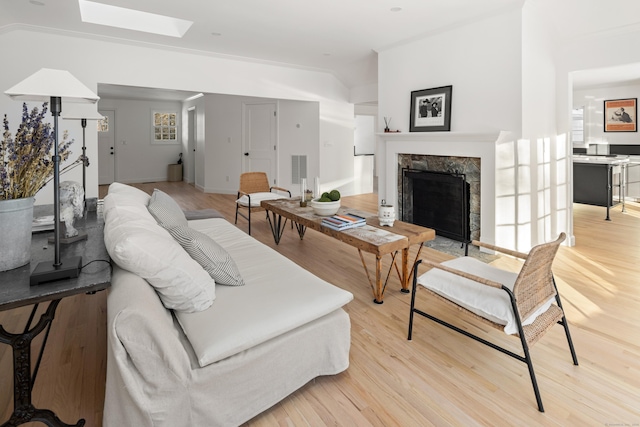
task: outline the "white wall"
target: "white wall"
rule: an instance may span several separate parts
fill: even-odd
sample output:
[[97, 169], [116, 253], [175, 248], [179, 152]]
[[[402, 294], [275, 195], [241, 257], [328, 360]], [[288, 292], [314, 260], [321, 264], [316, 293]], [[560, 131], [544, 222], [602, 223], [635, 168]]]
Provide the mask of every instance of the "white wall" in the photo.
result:
[[[267, 98], [314, 101], [320, 104], [320, 118], [319, 132], [321, 144], [325, 144], [326, 148], [321, 148], [320, 161], [352, 151], [352, 137], [353, 105], [349, 103], [349, 91], [332, 74], [248, 61], [232, 60], [211, 55], [125, 43], [27, 30], [17, 29], [0, 34], [0, 56], [4, 58], [20, 58], [2, 69], [0, 90], [3, 92], [42, 67], [68, 70], [93, 91], [97, 91], [98, 83], [186, 90], [197, 92], [255, 96]], [[351, 157], [347, 157], [348, 168], [336, 161], [321, 165], [321, 176], [332, 182], [352, 181], [353, 171]], [[20, 119], [20, 104], [0, 95], [0, 111], [7, 113], [12, 124]], [[97, 197], [97, 167], [88, 169], [88, 197]], [[87, 131], [88, 156], [96, 156], [97, 133]], [[52, 191], [44, 190], [37, 199], [37, 203], [52, 203]], [[37, 46], [37, 54], [25, 54], [25, 46]]]
[[[197, 111], [202, 113], [204, 122], [203, 153], [199, 151], [196, 161], [201, 158], [205, 160], [197, 168], [198, 173], [202, 173], [203, 190], [207, 192], [227, 194], [235, 194], [239, 187], [239, 176], [242, 171], [243, 104], [261, 102], [274, 102], [277, 106], [278, 128], [278, 143], [277, 176], [269, 179], [276, 179], [277, 185], [289, 189], [295, 194], [298, 188], [291, 183], [291, 154], [304, 154], [308, 156], [308, 169], [309, 177], [319, 176], [319, 102], [276, 100], [265, 98], [212, 94], [203, 96], [201, 105], [197, 107]], [[192, 103], [185, 103], [185, 111], [190, 108]]]
[[573, 99], [573, 87], [572, 76], [574, 72], [621, 66], [629, 64], [636, 64], [640, 62], [640, 49], [630, 49], [628, 44], [621, 41], [628, 40], [638, 40], [640, 36], [640, 29], [636, 26], [628, 26], [605, 32], [600, 32], [563, 43], [559, 52], [556, 63], [557, 88], [556, 95], [557, 107], [556, 105], [558, 129], [558, 133], [568, 133], [571, 128], [571, 109], [574, 104]]
[[307, 185], [313, 185], [314, 177], [321, 177], [320, 172], [319, 113], [319, 104], [315, 102], [292, 101], [280, 100], [278, 106], [279, 163], [278, 167], [280, 179], [279, 185], [290, 190], [295, 195], [300, 195], [300, 185], [292, 183], [291, 155], [307, 155]]
[[[167, 180], [167, 165], [176, 163], [183, 149], [181, 141], [182, 135], [182, 104], [178, 102], [101, 99], [98, 105], [99, 110], [115, 110], [115, 148], [114, 152], [116, 165], [115, 181], [126, 183], [136, 183], [162, 181]], [[152, 111], [174, 112], [178, 114], [178, 125], [179, 139], [176, 144], [153, 144]]]
[[628, 98], [636, 98], [640, 99], [640, 84], [634, 85], [612, 85], [604, 87], [595, 87], [587, 89], [573, 90], [573, 108], [584, 107], [584, 117], [585, 143], [591, 144], [640, 145], [640, 138], [638, 132], [604, 132], [604, 101], [608, 100]]
[[[556, 132], [555, 89], [555, 62], [557, 35], [547, 16], [548, 11], [540, 2], [530, 1], [524, 4], [522, 16], [522, 137], [515, 150], [517, 158], [515, 165], [515, 194], [520, 195], [514, 200], [513, 217], [509, 219], [515, 226], [511, 228], [513, 235], [502, 236], [508, 244], [525, 250], [537, 243], [555, 239], [560, 231], [567, 231], [570, 201], [566, 192], [567, 180], [566, 167], [559, 169], [557, 164], [566, 161], [571, 148], [566, 143], [557, 147]], [[498, 179], [497, 185], [513, 185], [505, 180]]]
[[[487, 206], [483, 196], [483, 219], [487, 213], [495, 215], [488, 228], [483, 223], [482, 240], [520, 250], [528, 250], [531, 246], [554, 237], [561, 231], [570, 231], [571, 200], [568, 192], [569, 162], [567, 141], [556, 133], [556, 51], [554, 34], [536, 2], [526, 2], [522, 10], [516, 9], [379, 53], [380, 98], [379, 115], [393, 118], [393, 128], [408, 132], [411, 91], [447, 85], [453, 85], [452, 97], [451, 132], [464, 138], [466, 133], [488, 133], [506, 131], [494, 147], [495, 181], [490, 184], [495, 195], [492, 206]], [[386, 188], [381, 189], [379, 197], [388, 199], [397, 184], [393, 178], [384, 180]], [[394, 159], [386, 159], [387, 164], [381, 176], [394, 175]], [[452, 145], [432, 149], [443, 155], [456, 148]], [[437, 141], [436, 135], [425, 135], [422, 142]], [[492, 174], [485, 174], [483, 162], [482, 180], [493, 178]], [[411, 140], [421, 139], [414, 132]]]
[[[485, 132], [509, 130], [519, 135], [521, 130], [521, 27], [519, 11], [514, 11], [479, 21], [394, 48], [379, 52], [379, 117], [392, 117], [391, 127], [405, 132], [409, 130], [410, 96], [412, 91], [449, 85], [453, 86], [452, 96], [451, 131], [468, 132]], [[379, 131], [383, 130], [384, 122], [379, 119]]]

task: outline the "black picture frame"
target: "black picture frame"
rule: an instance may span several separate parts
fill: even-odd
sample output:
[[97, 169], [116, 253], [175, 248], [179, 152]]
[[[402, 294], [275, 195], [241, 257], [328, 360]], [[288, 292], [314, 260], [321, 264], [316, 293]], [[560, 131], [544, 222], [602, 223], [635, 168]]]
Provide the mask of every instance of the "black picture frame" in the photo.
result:
[[637, 132], [637, 98], [626, 98], [624, 99], [605, 100], [603, 105], [604, 119], [604, 132]]
[[451, 123], [451, 115], [452, 85], [413, 91], [411, 93], [410, 122], [410, 132], [427, 132], [450, 131]]

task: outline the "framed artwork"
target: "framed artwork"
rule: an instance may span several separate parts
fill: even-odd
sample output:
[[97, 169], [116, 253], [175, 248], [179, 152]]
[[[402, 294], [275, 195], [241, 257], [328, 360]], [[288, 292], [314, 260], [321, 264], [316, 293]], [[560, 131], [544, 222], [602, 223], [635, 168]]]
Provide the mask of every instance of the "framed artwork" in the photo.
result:
[[637, 132], [637, 98], [626, 98], [628, 99], [604, 100], [604, 132]]
[[444, 86], [442, 87], [419, 90], [411, 92], [410, 132], [450, 131], [452, 86]]

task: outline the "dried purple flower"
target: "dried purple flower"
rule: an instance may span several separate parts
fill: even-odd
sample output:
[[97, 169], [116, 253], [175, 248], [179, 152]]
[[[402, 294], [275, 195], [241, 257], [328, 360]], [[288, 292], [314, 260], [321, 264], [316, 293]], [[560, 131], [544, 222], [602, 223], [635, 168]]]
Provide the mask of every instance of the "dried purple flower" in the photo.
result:
[[[22, 116], [22, 121], [15, 134], [15, 139], [11, 135], [6, 113], [3, 122], [4, 131], [0, 143], [0, 200], [16, 199], [34, 196], [46, 183], [53, 174], [53, 166], [51, 150], [55, 142], [50, 124], [43, 122], [47, 109], [48, 103], [44, 102], [40, 111], [36, 106], [30, 113], [25, 102], [23, 103]], [[74, 140], [69, 140], [66, 131], [59, 146], [59, 154], [63, 162], [70, 154], [69, 146]]]

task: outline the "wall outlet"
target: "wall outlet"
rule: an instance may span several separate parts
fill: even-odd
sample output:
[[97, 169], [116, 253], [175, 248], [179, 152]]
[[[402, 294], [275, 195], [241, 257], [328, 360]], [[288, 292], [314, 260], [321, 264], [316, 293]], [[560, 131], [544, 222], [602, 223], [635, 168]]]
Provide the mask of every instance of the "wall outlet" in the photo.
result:
[[228, 176], [226, 176], [226, 182], [229, 182], [230, 181], [230, 177]]

